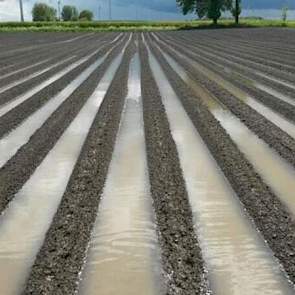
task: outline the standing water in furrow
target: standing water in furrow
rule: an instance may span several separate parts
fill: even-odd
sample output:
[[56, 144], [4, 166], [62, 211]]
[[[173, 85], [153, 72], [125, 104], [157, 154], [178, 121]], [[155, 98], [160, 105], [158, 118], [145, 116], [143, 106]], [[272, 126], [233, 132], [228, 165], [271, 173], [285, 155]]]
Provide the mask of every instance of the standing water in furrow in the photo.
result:
[[245, 92], [211, 71], [203, 67], [196, 63], [196, 67], [202, 71], [208, 78], [213, 80], [220, 86], [227, 90], [233, 95], [248, 105], [284, 131], [288, 134], [295, 139], [295, 125], [287, 119], [282, 116], [278, 113], [277, 113], [267, 106], [258, 101]]
[[150, 194], [146, 159], [141, 96], [139, 60], [137, 53], [131, 62], [128, 86], [128, 93], [112, 159], [110, 166], [91, 241], [85, 268], [83, 272], [79, 294], [88, 295], [98, 294], [103, 295], [111, 294], [130, 295], [136, 294], [149, 295], [159, 294], [160, 285], [158, 280], [160, 276], [159, 258], [157, 250], [157, 240]]
[[0, 140], [0, 168], [16, 153], [19, 148], [27, 142], [34, 133], [50, 116], [92, 73], [103, 62], [106, 56], [99, 58], [95, 62], [84, 71], [75, 79], [63, 89], [63, 90], [53, 97], [44, 105], [23, 122], [23, 123], [12, 131], [6, 136]]
[[[245, 92], [215, 73], [205, 67], [197, 62], [192, 60], [189, 60], [190, 63], [211, 80], [215, 82], [221, 87], [225, 89], [233, 95], [248, 105], [284, 131], [288, 134], [295, 139], [295, 125], [287, 119], [282, 116], [263, 104], [252, 97]], [[171, 47], [170, 49], [183, 58], [188, 59], [185, 55], [177, 51]], [[163, 43], [154, 33], [153, 35], [161, 44]]]
[[77, 56], [75, 55], [72, 56], [56, 63], [42, 70], [36, 72], [12, 83], [1, 88], [0, 89], [0, 93], [1, 93], [14, 87], [29, 80], [41, 75], [41, 74], [45, 73], [54, 68], [66, 62], [75, 58]]
[[[42, 60], [36, 63], [34, 63], [24, 67], [2, 75], [0, 73], [0, 80], [4, 80], [3, 79], [11, 76], [18, 73], [29, 69], [40, 65], [45, 63], [51, 60], [53, 58], [48, 58], [43, 60]], [[1, 66], [1, 70], [3, 69]]]
[[161, 51], [170, 65], [195, 92], [199, 94], [214, 116], [221, 124], [226, 131], [227, 131], [238, 147], [246, 156], [265, 181], [272, 189], [277, 196], [285, 203], [291, 212], [295, 215], [295, 204], [294, 200], [295, 184], [295, 169], [283, 159], [277, 152], [273, 150], [262, 140], [250, 130], [237, 118], [230, 113], [227, 109], [222, 107], [208, 92], [198, 85], [185, 73], [184, 69], [165, 53]]
[[235, 194], [205, 145], [197, 131], [194, 127], [154, 56], [150, 53], [150, 61], [163, 101], [167, 114], [173, 138], [176, 143], [190, 201], [194, 216], [196, 231], [208, 270], [208, 275], [211, 288], [215, 295], [252, 295], [261, 294], [278, 295], [295, 294], [276, 260], [245, 214]]
[[0, 117], [4, 115], [11, 110], [20, 104], [28, 99], [35, 94], [41, 90], [59, 79], [88, 60], [93, 56], [99, 51], [101, 47], [100, 48], [96, 50], [90, 54], [85, 57], [82, 58], [55, 74], [48, 79], [36, 86], [30, 89], [23, 94], [6, 103], [5, 104], [0, 106]]
[[30, 268], [41, 245], [45, 234], [57, 209], [83, 144], [93, 121], [111, 81], [122, 59], [123, 53], [114, 59], [114, 60], [94, 92], [90, 97], [77, 116], [31, 177], [23, 187], [16, 195], [14, 199], [9, 206], [0, 217], [0, 294], [11, 295], [15, 295], [19, 293], [22, 288]]

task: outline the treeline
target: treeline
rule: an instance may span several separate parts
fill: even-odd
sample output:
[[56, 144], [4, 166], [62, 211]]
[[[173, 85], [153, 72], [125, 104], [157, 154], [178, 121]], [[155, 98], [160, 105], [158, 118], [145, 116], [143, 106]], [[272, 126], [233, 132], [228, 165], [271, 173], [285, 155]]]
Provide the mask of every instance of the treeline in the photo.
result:
[[57, 16], [57, 11], [55, 8], [48, 5], [44, 3], [36, 3], [33, 7], [32, 11], [32, 15], [33, 21], [39, 22], [46, 21], [56, 21], [60, 20], [67, 21], [92, 21], [93, 17], [93, 15], [92, 11], [88, 10], [82, 10], [80, 13], [77, 8], [74, 6], [67, 5], [63, 6], [60, 16]]
[[241, 13], [241, 0], [176, 0], [178, 5], [181, 7], [184, 14], [193, 13], [197, 13], [200, 18], [205, 18], [212, 19], [215, 25], [218, 20], [221, 16], [222, 12], [230, 11], [235, 18], [236, 23], [240, 22], [239, 21], [239, 16]]

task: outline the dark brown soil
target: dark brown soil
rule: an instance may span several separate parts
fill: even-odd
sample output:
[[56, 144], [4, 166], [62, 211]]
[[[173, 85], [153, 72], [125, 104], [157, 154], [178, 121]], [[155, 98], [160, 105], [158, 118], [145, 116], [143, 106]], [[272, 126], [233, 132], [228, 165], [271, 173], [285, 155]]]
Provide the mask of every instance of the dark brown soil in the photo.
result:
[[[94, 55], [88, 60], [83, 63], [56, 81], [41, 90], [19, 105], [8, 112], [4, 115], [0, 117], [0, 138], [1, 138], [14, 129], [24, 120], [41, 107], [52, 98], [60, 92], [71, 82], [76, 78], [85, 70], [99, 58], [103, 57], [108, 51], [112, 48], [113, 44], [106, 44], [101, 46], [99, 52]], [[95, 47], [91, 51], [87, 50], [87, 52], [93, 52], [99, 48], [99, 47]], [[80, 55], [80, 57], [83, 58], [84, 54]]]
[[152, 75], [148, 60], [147, 52], [142, 43], [141, 44], [140, 52], [142, 73], [141, 75], [142, 83], [143, 109], [145, 132], [145, 136], [150, 182], [159, 235], [159, 241], [161, 246], [163, 267], [166, 274], [166, 278], [168, 287], [167, 294], [204, 294], [206, 290], [205, 273], [204, 265], [193, 226], [192, 213], [189, 202], [175, 144], [171, 135], [168, 121], [155, 80]]
[[[134, 34], [94, 120], [56, 213], [26, 281], [22, 295], [77, 295], [80, 273], [83, 268], [87, 251], [109, 167], [127, 93], [127, 84], [130, 61], [136, 51], [140, 53], [144, 127], [150, 189], [154, 209], [163, 271], [164, 293], [171, 295], [210, 294], [210, 286], [193, 222], [193, 217], [178, 156], [158, 87], [149, 64], [148, 52], [139, 34]], [[164, 45], [150, 34], [145, 34], [146, 40], [188, 115], [242, 204], [256, 229], [260, 232], [291, 281], [295, 284], [295, 218], [263, 180], [203, 102], [202, 98], [174, 71], [156, 45], [174, 58], [194, 81], [208, 90], [221, 104], [278, 153], [295, 168], [295, 140], [262, 115], [226, 90], [212, 79], [208, 78], [191, 60], [198, 62], [295, 123], [295, 108], [256, 88], [239, 75], [251, 78], [251, 68], [278, 77], [293, 84], [295, 68], [295, 31], [280, 29], [258, 29], [248, 30], [232, 29], [189, 32], [165, 32], [156, 34], [169, 45]], [[0, 87], [27, 76], [42, 68], [75, 54], [77, 60], [103, 46], [97, 54], [55, 82], [46, 87], [0, 118], [0, 140], [4, 140], [7, 135], [64, 88], [97, 59], [111, 49], [110, 53], [98, 68], [73, 92], [0, 170], [0, 214], [14, 201], [14, 197], [35, 171], [77, 115], [129, 38], [129, 34], [122, 35], [123, 42], [110, 43], [119, 33], [86, 34], [64, 33], [59, 34], [39, 33], [7, 34], [0, 36]], [[73, 62], [72, 60], [1, 94], [0, 105], [9, 102]], [[13, 72], [49, 57], [53, 58], [49, 62], [17, 73]], [[285, 87], [279, 87], [277, 82], [274, 87], [286, 94], [294, 94]], [[249, 66], [249, 71], [227, 61], [236, 62], [240, 59], [242, 65]], [[271, 87], [271, 83], [256, 75], [254, 79]], [[207, 44], [209, 54], [220, 54], [221, 60], [203, 52]], [[8, 79], [1, 76], [13, 73]], [[172, 48], [186, 56], [178, 55]]]
[[58, 210], [53, 220], [42, 247], [37, 257], [23, 294], [46, 294], [59, 295], [74, 294], [77, 288], [78, 277], [82, 267], [94, 222], [96, 218], [99, 203], [111, 158], [120, 120], [125, 98], [127, 94], [127, 81], [130, 61], [133, 55], [135, 47], [133, 42], [127, 48], [120, 66], [113, 80], [94, 121], [80, 156], [74, 170]]
[[[124, 43], [122, 43], [111, 52], [103, 63], [90, 75], [88, 79], [81, 84], [62, 104], [49, 118], [34, 134], [30, 139], [30, 141], [20, 148], [16, 154], [0, 169], [0, 212], [2, 212], [13, 198], [15, 194], [24, 184], [30, 177], [31, 175], [40, 164], [47, 154], [52, 148], [59, 138], [75, 117], [85, 102], [95, 89], [98, 83], [109, 66], [115, 56], [118, 55]], [[38, 101], [34, 102], [38, 104]]]
[[199, 98], [173, 70], [165, 60], [163, 56], [159, 50], [153, 46], [151, 47], [156, 57], [165, 71], [169, 80], [193, 123], [207, 145], [212, 154], [233, 188], [258, 229], [262, 234], [270, 247], [283, 266], [293, 283], [295, 283], [295, 257], [294, 253], [295, 245], [295, 220], [288, 210], [280, 201], [263, 181], [223, 128], [203, 103], [201, 98]]
[[[165, 50], [175, 58], [178, 62], [184, 66], [186, 70], [193, 79], [208, 89], [211, 93], [217, 97], [219, 101], [223, 104], [247, 126], [251, 130], [267, 143], [271, 147], [275, 149], [280, 155], [295, 167], [295, 140], [290, 136], [255, 110], [237, 98], [228, 91], [220, 86], [212, 80], [210, 80], [195, 67], [193, 67], [189, 61], [178, 56], [167, 46], [162, 46]], [[175, 45], [175, 48], [180, 51], [180, 47]], [[194, 57], [188, 53], [185, 53], [193, 59]], [[224, 73], [222, 77], [226, 77]]]

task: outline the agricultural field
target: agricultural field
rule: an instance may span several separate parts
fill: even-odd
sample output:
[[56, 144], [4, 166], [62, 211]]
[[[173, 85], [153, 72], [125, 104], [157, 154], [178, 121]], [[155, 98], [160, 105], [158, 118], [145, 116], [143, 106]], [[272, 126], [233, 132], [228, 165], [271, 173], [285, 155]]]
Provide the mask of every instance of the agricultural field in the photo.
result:
[[141, 32], [97, 32], [78, 33], [70, 32], [48, 33], [44, 32], [0, 33], [0, 295], [34, 294], [67, 295], [163, 295], [215, 294], [220, 295], [295, 295], [295, 31], [287, 28], [232, 29]]
[[41, 21], [43, 22], [0, 22], [0, 32], [110, 32], [114, 31], [141, 32], [165, 30], [182, 30], [220, 28], [248, 28], [271, 27], [282, 27], [295, 28], [295, 20], [273, 20], [256, 18], [241, 18], [238, 25], [235, 24], [232, 19], [220, 19], [217, 25], [214, 25], [210, 19], [198, 19], [179, 21], [133, 21], [75, 21], [62, 22], [55, 21], [47, 22]]

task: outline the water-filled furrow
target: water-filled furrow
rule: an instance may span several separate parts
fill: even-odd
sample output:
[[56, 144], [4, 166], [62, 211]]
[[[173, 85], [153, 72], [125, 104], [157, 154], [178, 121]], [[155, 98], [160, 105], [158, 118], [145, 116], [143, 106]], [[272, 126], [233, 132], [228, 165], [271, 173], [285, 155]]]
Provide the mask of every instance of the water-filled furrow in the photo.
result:
[[60, 41], [50, 42], [45, 44], [41, 44], [25, 47], [18, 48], [11, 50], [5, 52], [0, 55], [2, 59], [3, 58], [6, 58], [12, 56], [14, 56], [16, 53], [28, 51], [36, 49], [40, 49], [39, 50], [52, 45], [56, 45], [60, 44], [69, 43], [75, 41], [79, 39], [84, 38], [87, 36], [93, 35], [95, 33], [91, 33], [87, 34], [84, 34], [80, 36], [69, 39], [64, 40]]
[[149, 185], [147, 169], [142, 113], [139, 61], [138, 53], [131, 62], [128, 85], [128, 93], [114, 150], [97, 218], [89, 248], [86, 264], [83, 272], [79, 294], [91, 295], [98, 294], [129, 294], [159, 294], [159, 260], [157, 250], [157, 241], [151, 201], [149, 193]]
[[[294, 98], [290, 97], [290, 96], [283, 93], [260, 82], [258, 82], [250, 78], [244, 74], [234, 72], [233, 70], [225, 66], [221, 66], [226, 72], [236, 76], [243, 80], [244, 82], [253, 87], [263, 91], [266, 93], [271, 95], [285, 102], [294, 106], [295, 106], [295, 102]], [[252, 70], [254, 73], [272, 82], [274, 82], [282, 85], [285, 86], [290, 89], [295, 89], [295, 86], [289, 83], [284, 82], [277, 79], [273, 77], [271, 77], [265, 74], [255, 71]], [[210, 61], [218, 67], [220, 66], [219, 64], [210, 60]], [[209, 60], [207, 58], [203, 57], [205, 60]]]
[[[220, 62], [225, 62], [239, 69], [246, 70], [257, 75], [266, 79], [290, 88], [295, 89], [294, 85], [288, 82], [281, 80], [283, 77], [278, 78], [274, 76], [269, 73], [269, 67], [264, 65], [249, 61], [239, 57], [230, 55], [223, 52], [218, 51], [218, 56], [217, 54], [217, 50], [214, 50], [210, 49], [210, 53], [206, 51], [205, 46], [198, 45], [202, 48], [197, 47], [197, 49], [201, 54], [205, 52], [205, 56], [213, 57], [216, 59], [222, 61]], [[251, 68], [250, 64], [254, 64], [253, 63], [257, 65], [261, 68], [261, 67], [265, 68], [267, 74], [258, 69], [257, 70], [257, 66], [252, 66]], [[284, 72], [280, 74], [284, 75]], [[244, 64], [247, 62], [247, 65]], [[191, 45], [188, 47], [192, 47]], [[241, 61], [241, 63], [238, 62]], [[279, 75], [279, 73], [276, 74]]]
[[242, 295], [257, 294], [261, 292], [265, 294], [294, 294], [294, 291], [281, 270], [279, 265], [268, 248], [247, 217], [236, 196], [193, 125], [155, 58], [150, 53], [150, 61], [166, 110], [173, 138], [176, 143], [190, 201], [193, 210], [196, 230], [208, 270], [209, 281], [214, 294], [228, 295], [233, 294]]
[[[218, 84], [221, 87], [225, 89], [237, 98], [239, 99], [255, 110], [271, 122], [280, 128], [289, 135], [295, 139], [295, 125], [291, 122], [279, 114], [274, 111], [270, 108], [261, 103], [254, 98], [249, 95], [248, 94], [220, 76], [216, 74], [199, 63], [195, 61], [190, 59], [190, 63], [203, 74], [211, 80]], [[172, 48], [171, 48], [175, 53], [185, 59], [187, 59], [187, 57], [181, 53]]]
[[39, 76], [49, 71], [54, 68], [67, 62], [75, 58], [77, 56], [73, 55], [65, 59], [47, 67], [44, 69], [36, 72], [21, 79], [11, 83], [1, 88], [0, 89], [0, 93], [2, 93], [29, 80]]
[[265, 181], [287, 206], [294, 215], [295, 213], [295, 208], [294, 197], [295, 185], [294, 181], [295, 177], [295, 170], [282, 158], [262, 140], [251, 131], [237, 118], [230, 113], [227, 108], [221, 105], [216, 98], [205, 89], [198, 85], [188, 76], [183, 68], [179, 65], [168, 55], [162, 51], [161, 51], [168, 62], [174, 70], [203, 100], [215, 117], [229, 134], [240, 149], [246, 156]]
[[59, 79], [80, 65], [88, 60], [97, 53], [100, 49], [97, 49], [92, 53], [68, 66], [50, 78], [29, 90], [23, 94], [15, 98], [11, 101], [1, 106], [0, 107], [0, 117], [2, 116], [23, 102], [41, 90]]
[[[286, 64], [286, 56], [275, 54], [275, 55], [267, 53], [266, 54], [265, 47], [255, 48], [255, 50], [248, 48], [249, 42], [241, 46], [237, 42], [233, 42], [227, 38], [223, 38], [222, 40], [213, 38], [213, 40], [207, 35], [202, 36], [198, 36], [198, 44], [205, 46], [209, 46], [214, 49], [218, 51], [222, 49], [222, 52], [228, 55], [234, 54], [235, 57], [237, 57], [248, 60], [250, 64], [255, 64], [261, 66], [272, 67], [280, 69], [278, 70], [283, 70], [288, 73], [288, 70], [294, 70], [294, 63], [290, 62]], [[182, 38], [185, 43], [191, 36], [187, 35]], [[178, 32], [174, 35], [178, 38], [182, 36], [178, 36]]]
[[[286, 68], [286, 72], [289, 74], [287, 69], [294, 70], [294, 62], [289, 54], [289, 61], [287, 56], [289, 53], [284, 48], [284, 54], [276, 52], [272, 48], [270, 52], [266, 53], [266, 47], [264, 46], [253, 48], [251, 44], [248, 42], [242, 45], [237, 45], [237, 42], [232, 43], [232, 39], [230, 40], [214, 40], [206, 43], [206, 35], [205, 39], [200, 41], [204, 46], [213, 44], [213, 48], [217, 51], [222, 47], [222, 52], [227, 54], [228, 56], [233, 53], [235, 58], [238, 55], [240, 59], [242, 54], [244, 61], [249, 55], [250, 59], [249, 64], [255, 64], [260, 66], [279, 66], [279, 69]], [[262, 59], [262, 63], [260, 62]]]
[[0, 80], [4, 80], [2, 79], [9, 77], [13, 75], [24, 71], [38, 66], [47, 62], [51, 59], [49, 58], [42, 60], [38, 62], [24, 67], [2, 75], [0, 75]]
[[[257, 70], [253, 70], [253, 69], [244, 65], [238, 64], [225, 58], [220, 57], [215, 54], [211, 54], [204, 50], [198, 49], [201, 53], [192, 52], [192, 54], [196, 56], [201, 58], [206, 61], [206, 60], [220, 68], [224, 69], [228, 73], [233, 74], [241, 78], [244, 82], [253, 87], [263, 91], [281, 100], [294, 106], [295, 102], [294, 98], [290, 97], [290, 96], [283, 93], [278, 89], [278, 85], [274, 85], [274, 83], [279, 84], [284, 87], [287, 92], [291, 91], [295, 89], [294, 85], [290, 83], [282, 81], [274, 77], [268, 75]], [[258, 82], [244, 73], [246, 69], [249, 73], [253, 73], [271, 82], [274, 82], [272, 87], [266, 85], [262, 82]], [[237, 71], [232, 69], [228, 66], [224, 65], [225, 63], [232, 65], [234, 69], [238, 69], [238, 73]], [[194, 48], [191, 46], [187, 46], [186, 51], [189, 48]], [[220, 64], [215, 60], [220, 60], [222, 64]], [[214, 59], [210, 59], [211, 56]]]
[[104, 60], [107, 57], [105, 56], [100, 58], [90, 66], [68, 85], [65, 88], [29, 117], [20, 125], [16, 129], [12, 130], [9, 134], [0, 140], [0, 168], [16, 153], [19, 148], [27, 142], [34, 133], [67, 98], [87, 79]]
[[0, 293], [7, 295], [15, 295], [19, 293], [23, 285], [37, 253], [41, 245], [46, 232], [56, 211], [82, 147], [95, 116], [103, 100], [103, 98], [122, 59], [122, 52], [113, 62], [102, 79], [94, 92], [83, 107], [77, 116], [59, 140], [30, 178], [16, 195], [14, 199], [3, 213], [0, 218]]

